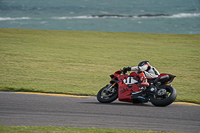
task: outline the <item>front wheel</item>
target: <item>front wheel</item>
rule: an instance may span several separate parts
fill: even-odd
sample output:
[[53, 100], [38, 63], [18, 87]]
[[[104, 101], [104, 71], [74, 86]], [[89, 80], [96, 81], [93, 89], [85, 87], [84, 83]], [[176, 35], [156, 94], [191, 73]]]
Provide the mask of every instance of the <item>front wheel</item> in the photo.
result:
[[97, 94], [97, 100], [102, 103], [108, 103], [112, 102], [118, 98], [118, 89], [117, 85], [113, 86], [111, 85], [113, 84], [108, 84], [110, 85], [107, 85], [100, 90]]
[[171, 103], [175, 101], [177, 94], [176, 90], [173, 86], [172, 88], [172, 85], [162, 85], [164, 86], [160, 86], [155, 95], [151, 95], [150, 98], [151, 103], [156, 106], [167, 106], [171, 104]]

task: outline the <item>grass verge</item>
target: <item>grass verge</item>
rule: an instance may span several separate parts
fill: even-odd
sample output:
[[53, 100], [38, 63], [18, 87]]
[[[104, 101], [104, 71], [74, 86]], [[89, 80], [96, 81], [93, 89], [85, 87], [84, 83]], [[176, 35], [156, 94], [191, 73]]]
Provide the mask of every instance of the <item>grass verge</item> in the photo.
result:
[[61, 93], [81, 95], [96, 95], [99, 89], [106, 85], [110, 80], [109, 75], [121, 68], [129, 66], [137, 66], [138, 63], [143, 60], [149, 60], [152, 66], [156, 67], [160, 73], [169, 73], [177, 76], [172, 84], [176, 88], [178, 95], [176, 101], [180, 101], [200, 103], [200, 88], [199, 90], [200, 82], [200, 34], [160, 34], [138, 33], [108, 32], [73, 31], [59, 31], [39, 30], [17, 29], [0, 29], [0, 90], [9, 91], [23, 91]]
[[27, 126], [29, 127], [21, 126], [0, 126], [0, 132], [5, 133], [22, 133], [20, 132], [27, 133], [33, 132], [42, 133], [179, 133], [174, 131], [168, 132], [161, 131], [159, 132], [150, 130], [148, 131], [130, 130], [115, 129], [111, 129], [95, 128], [94, 127], [90, 128], [85, 128], [67, 127], [61, 127], [45, 126], [41, 127]]

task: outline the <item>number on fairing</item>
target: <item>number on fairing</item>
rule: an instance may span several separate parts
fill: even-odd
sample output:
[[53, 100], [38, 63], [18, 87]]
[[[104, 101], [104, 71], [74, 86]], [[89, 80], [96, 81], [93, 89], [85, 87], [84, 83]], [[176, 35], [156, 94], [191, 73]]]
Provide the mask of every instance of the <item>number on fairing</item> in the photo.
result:
[[123, 80], [125, 84], [133, 84], [139, 82], [132, 77], [128, 77], [128, 78]]

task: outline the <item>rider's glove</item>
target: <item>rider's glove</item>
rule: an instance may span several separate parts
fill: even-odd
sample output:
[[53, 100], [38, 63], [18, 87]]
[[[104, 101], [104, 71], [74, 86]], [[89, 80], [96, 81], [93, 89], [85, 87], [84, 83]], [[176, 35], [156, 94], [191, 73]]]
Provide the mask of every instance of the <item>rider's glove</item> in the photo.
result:
[[131, 67], [130, 65], [127, 69], [127, 71], [131, 71]]
[[126, 74], [128, 72], [126, 71], [131, 71], [131, 67], [130, 66], [128, 67], [124, 67], [123, 70], [123, 74]]

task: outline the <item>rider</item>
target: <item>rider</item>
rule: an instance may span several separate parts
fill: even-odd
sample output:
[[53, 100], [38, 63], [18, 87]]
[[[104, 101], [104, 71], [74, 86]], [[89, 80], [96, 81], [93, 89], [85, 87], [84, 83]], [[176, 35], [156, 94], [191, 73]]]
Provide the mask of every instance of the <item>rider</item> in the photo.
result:
[[126, 73], [128, 71], [138, 71], [139, 78], [141, 82], [142, 83], [140, 83], [137, 85], [141, 87], [145, 86], [147, 87], [149, 86], [149, 82], [148, 84], [147, 79], [151, 79], [156, 78], [160, 75], [158, 71], [157, 72], [156, 68], [152, 67], [149, 63], [149, 61], [141, 61], [138, 65], [138, 67], [124, 67], [123, 69], [123, 73]]

